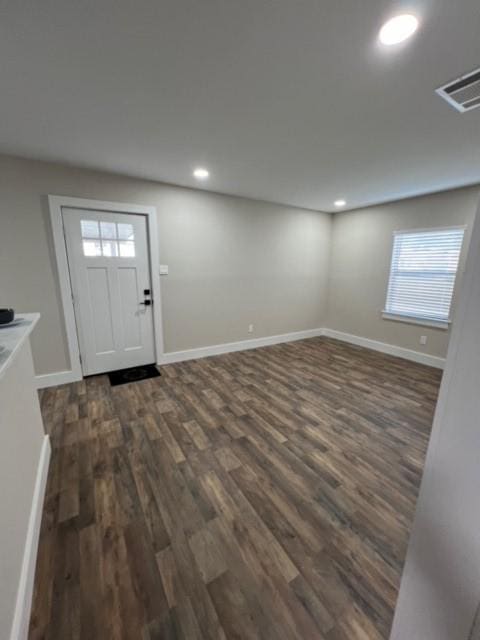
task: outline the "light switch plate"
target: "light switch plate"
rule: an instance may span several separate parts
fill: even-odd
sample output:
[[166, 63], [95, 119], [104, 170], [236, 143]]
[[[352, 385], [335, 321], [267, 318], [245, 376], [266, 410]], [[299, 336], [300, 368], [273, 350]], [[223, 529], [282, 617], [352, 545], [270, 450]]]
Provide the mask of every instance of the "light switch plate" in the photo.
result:
[[160, 264], [159, 267], [159, 271], [160, 275], [168, 275], [169, 271], [169, 269], [168, 265]]

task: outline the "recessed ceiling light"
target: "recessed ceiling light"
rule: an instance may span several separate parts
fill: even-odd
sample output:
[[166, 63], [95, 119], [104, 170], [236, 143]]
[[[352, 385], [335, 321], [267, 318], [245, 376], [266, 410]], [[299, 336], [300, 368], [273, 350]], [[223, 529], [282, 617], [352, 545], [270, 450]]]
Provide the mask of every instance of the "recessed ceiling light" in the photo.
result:
[[204, 180], [208, 178], [209, 176], [209, 172], [207, 169], [198, 167], [200, 168], [195, 169], [193, 173], [194, 177], [200, 180]]
[[342, 207], [346, 205], [346, 200], [342, 199], [339, 199], [334, 202], [335, 207]]
[[388, 46], [397, 44], [407, 39], [413, 35], [418, 28], [419, 22], [415, 16], [411, 14], [402, 14], [394, 17], [384, 24], [379, 33], [379, 39], [381, 43]]

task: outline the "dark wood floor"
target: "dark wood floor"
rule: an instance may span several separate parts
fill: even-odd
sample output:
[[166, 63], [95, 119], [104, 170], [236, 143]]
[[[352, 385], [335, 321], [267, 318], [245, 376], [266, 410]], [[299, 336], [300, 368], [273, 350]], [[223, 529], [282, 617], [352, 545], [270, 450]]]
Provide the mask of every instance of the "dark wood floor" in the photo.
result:
[[217, 639], [375, 640], [388, 638], [441, 374], [436, 370], [327, 339], [321, 338], [162, 367], [162, 377], [111, 388], [106, 375], [44, 391], [41, 401], [46, 427], [52, 438], [53, 451], [39, 549], [30, 638], [104, 640]]

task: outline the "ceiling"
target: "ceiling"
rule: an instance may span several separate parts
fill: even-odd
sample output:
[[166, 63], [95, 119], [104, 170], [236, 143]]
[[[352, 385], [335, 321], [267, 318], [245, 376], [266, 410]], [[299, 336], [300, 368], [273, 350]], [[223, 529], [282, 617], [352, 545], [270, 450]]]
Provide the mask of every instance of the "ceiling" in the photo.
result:
[[[461, 115], [435, 94], [435, 88], [480, 65], [480, 3], [476, 0], [358, 1], [354, 0], [50, 0], [0, 3], [0, 152], [62, 162], [194, 187], [200, 186], [191, 173], [197, 165], [208, 167], [212, 176], [201, 188], [332, 212], [334, 199], [345, 198], [349, 208], [480, 182], [480, 108]], [[394, 13], [413, 11], [421, 18], [421, 28], [411, 41], [391, 48], [380, 47], [376, 38], [381, 24]]]

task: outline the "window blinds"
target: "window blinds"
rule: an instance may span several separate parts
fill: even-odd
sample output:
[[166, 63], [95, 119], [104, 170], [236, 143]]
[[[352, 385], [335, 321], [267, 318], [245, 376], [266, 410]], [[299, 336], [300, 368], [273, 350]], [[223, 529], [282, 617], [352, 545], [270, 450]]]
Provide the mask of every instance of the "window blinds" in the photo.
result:
[[412, 232], [395, 232], [385, 313], [433, 321], [448, 322], [455, 281], [464, 233], [464, 228], [446, 228], [446, 229]]

